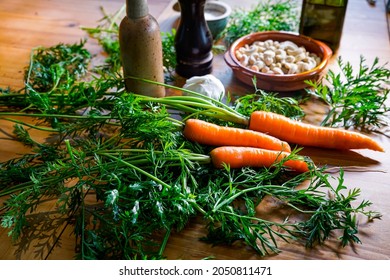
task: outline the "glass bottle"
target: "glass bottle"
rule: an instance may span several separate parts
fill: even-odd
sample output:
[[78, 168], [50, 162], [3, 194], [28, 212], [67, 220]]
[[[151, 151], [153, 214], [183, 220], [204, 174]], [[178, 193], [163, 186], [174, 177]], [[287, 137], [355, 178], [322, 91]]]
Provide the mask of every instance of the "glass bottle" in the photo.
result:
[[299, 33], [321, 41], [327, 44], [331, 48], [333, 52], [337, 52], [341, 38], [348, 0], [303, 0], [302, 7], [300, 24]]
[[121, 22], [119, 28], [119, 38], [121, 59], [125, 81], [125, 86], [127, 91], [138, 94], [156, 97], [161, 97], [165, 96], [165, 90], [164, 86], [139, 81], [126, 77], [131, 76], [163, 83], [164, 81], [163, 63], [161, 34], [159, 26], [156, 20], [149, 12], [147, 0], [126, 0], [126, 15]]
[[212, 50], [213, 40], [205, 19], [204, 10], [206, 0], [179, 0], [181, 14], [180, 21], [175, 38], [175, 46], [177, 62], [176, 73], [181, 76], [187, 78], [194, 76], [202, 76], [211, 73], [213, 57]]

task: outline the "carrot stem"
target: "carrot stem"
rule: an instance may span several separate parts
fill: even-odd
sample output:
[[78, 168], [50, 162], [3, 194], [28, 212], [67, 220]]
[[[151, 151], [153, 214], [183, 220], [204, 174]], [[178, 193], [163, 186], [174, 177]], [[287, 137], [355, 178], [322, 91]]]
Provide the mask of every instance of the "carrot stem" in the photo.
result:
[[52, 129], [47, 127], [38, 126], [34, 125], [18, 120], [10, 118], [0, 118], [1, 119], [18, 124], [32, 128], [37, 130], [49, 132], [58, 132], [60, 131], [56, 129]]
[[[185, 96], [181, 95], [177, 96], [168, 96], [161, 98], [157, 98], [149, 97], [141, 95], [136, 95], [142, 100], [153, 101], [157, 102], [177, 108], [184, 108], [179, 106], [182, 104], [185, 104], [189, 106], [193, 106], [196, 108], [201, 108], [205, 110], [210, 109], [210, 111], [201, 111], [204, 112], [209, 112], [211, 111], [216, 113], [216, 115], [209, 114], [210, 116], [217, 117], [221, 119], [248, 126], [249, 122], [249, 118], [239, 113], [235, 110], [222, 102], [207, 96], [197, 93], [197, 92], [171, 85], [154, 81], [149, 80], [131, 76], [125, 77], [127, 78], [135, 80], [158, 85], [177, 90], [192, 95], [190, 96]], [[194, 110], [190, 110], [190, 112], [194, 112]], [[189, 112], [184, 110], [182, 111]]]

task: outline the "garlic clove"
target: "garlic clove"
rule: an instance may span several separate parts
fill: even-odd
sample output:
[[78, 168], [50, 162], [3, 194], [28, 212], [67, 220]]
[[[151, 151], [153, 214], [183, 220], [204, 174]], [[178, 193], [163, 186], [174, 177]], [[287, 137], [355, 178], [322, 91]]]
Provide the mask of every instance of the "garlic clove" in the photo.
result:
[[[200, 76], [196, 76], [189, 78], [186, 82], [183, 87], [185, 89], [190, 90], [209, 97], [217, 100], [221, 100], [225, 94], [225, 89], [221, 81], [213, 75], [211, 74], [207, 74], [209, 75]], [[189, 93], [183, 92], [184, 95], [190, 95]]]

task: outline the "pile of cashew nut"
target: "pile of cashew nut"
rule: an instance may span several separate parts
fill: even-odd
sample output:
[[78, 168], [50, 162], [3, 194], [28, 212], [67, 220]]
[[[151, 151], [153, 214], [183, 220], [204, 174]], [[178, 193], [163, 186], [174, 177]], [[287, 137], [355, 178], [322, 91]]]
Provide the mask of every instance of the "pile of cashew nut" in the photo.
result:
[[235, 55], [241, 65], [257, 72], [272, 74], [277, 74], [281, 75], [286, 74], [295, 74], [308, 71], [316, 67], [321, 62], [321, 58], [315, 54], [307, 51], [304, 47], [296, 45], [294, 42], [286, 41], [281, 42], [272, 40], [267, 40], [265, 41], [256, 41], [249, 45], [248, 44], [236, 50]]

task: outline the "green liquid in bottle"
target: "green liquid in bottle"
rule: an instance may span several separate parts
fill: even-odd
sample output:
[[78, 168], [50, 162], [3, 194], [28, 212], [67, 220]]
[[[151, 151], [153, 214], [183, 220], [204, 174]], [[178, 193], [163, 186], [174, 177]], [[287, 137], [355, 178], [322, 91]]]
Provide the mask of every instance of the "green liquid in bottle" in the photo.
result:
[[316, 0], [303, 1], [299, 33], [321, 41], [327, 44], [334, 52], [338, 49], [341, 38], [345, 15], [347, 7], [347, 0], [334, 0], [332, 1]]

